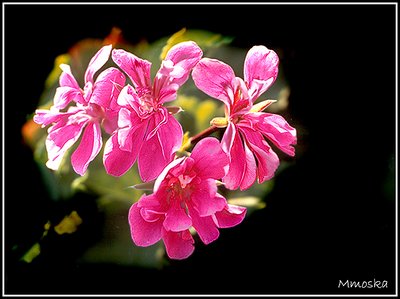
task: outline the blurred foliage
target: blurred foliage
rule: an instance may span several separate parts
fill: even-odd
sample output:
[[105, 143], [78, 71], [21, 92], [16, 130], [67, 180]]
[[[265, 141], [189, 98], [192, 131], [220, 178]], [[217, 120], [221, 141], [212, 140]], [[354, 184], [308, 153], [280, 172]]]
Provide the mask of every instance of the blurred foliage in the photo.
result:
[[[161, 242], [147, 248], [139, 248], [132, 243], [127, 217], [130, 206], [140, 198], [144, 191], [130, 186], [142, 184], [135, 164], [124, 176], [116, 177], [108, 175], [105, 171], [102, 160], [102, 150], [91, 163], [86, 174], [81, 177], [73, 171], [69, 158], [79, 143], [69, 149], [57, 171], [49, 170], [45, 165], [47, 158], [45, 143], [47, 131], [29, 119], [23, 127], [22, 132], [25, 142], [32, 148], [34, 157], [41, 172], [50, 197], [55, 201], [68, 201], [78, 192], [88, 193], [95, 196], [97, 205], [104, 218], [104, 222], [101, 240], [86, 250], [80, 258], [80, 262], [93, 263], [114, 263], [147, 267], [160, 267], [166, 262], [163, 246]], [[152, 79], [159, 68], [161, 61], [172, 46], [183, 41], [194, 40], [202, 49], [205, 56], [218, 58], [224, 61], [224, 57], [243, 63], [247, 49], [234, 49], [228, 46], [233, 38], [207, 31], [182, 29], [171, 36], [162, 38], [152, 43], [145, 41], [132, 45], [124, 40], [120, 29], [114, 28], [104, 40], [92, 39], [85, 39], [72, 46], [69, 51], [56, 57], [54, 66], [45, 83], [45, 88], [38, 102], [38, 108], [47, 109], [51, 106], [61, 72], [60, 63], [69, 64], [74, 75], [81, 87], [84, 85], [83, 80], [85, 70], [91, 58], [101, 46], [112, 43], [114, 48], [122, 48], [152, 62]], [[224, 107], [221, 102], [210, 98], [195, 88], [193, 81], [190, 77], [187, 82], [178, 92], [178, 97], [170, 105], [180, 107], [184, 110], [175, 115], [185, 131], [183, 145], [191, 137], [209, 127], [211, 119], [218, 116], [224, 116]], [[245, 191], [230, 191], [220, 185], [220, 191], [230, 203], [248, 207], [248, 215], [254, 210], [264, 208], [266, 204], [263, 200], [272, 189], [275, 181], [271, 180], [262, 184], [257, 184]], [[268, 98], [277, 99], [277, 103], [268, 107], [269, 113], [286, 110], [290, 91], [283, 76], [279, 76]], [[92, 219], [82, 219], [74, 210], [70, 215], [66, 216], [54, 229], [60, 235], [66, 233], [71, 234]], [[21, 259], [29, 263], [41, 252], [40, 243], [35, 243]], [[111, 58], [98, 74], [104, 69], [114, 65]], [[214, 132], [215, 137], [221, 138], [221, 132]], [[103, 143], [110, 137], [104, 132]], [[47, 234], [50, 224], [48, 225], [42, 238]], [[241, 76], [240, 71], [236, 71], [237, 76]]]

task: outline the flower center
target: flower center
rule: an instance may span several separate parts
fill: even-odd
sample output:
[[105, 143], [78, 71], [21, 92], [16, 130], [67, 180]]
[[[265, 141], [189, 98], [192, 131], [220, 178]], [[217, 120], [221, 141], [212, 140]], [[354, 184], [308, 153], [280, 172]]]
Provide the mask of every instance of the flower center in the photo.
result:
[[140, 106], [139, 108], [142, 115], [145, 115], [150, 114], [156, 110], [157, 110], [160, 105], [157, 105], [152, 93], [152, 91], [148, 88], [142, 87], [144, 88], [139, 88], [137, 89], [137, 93], [139, 97], [139, 102]]

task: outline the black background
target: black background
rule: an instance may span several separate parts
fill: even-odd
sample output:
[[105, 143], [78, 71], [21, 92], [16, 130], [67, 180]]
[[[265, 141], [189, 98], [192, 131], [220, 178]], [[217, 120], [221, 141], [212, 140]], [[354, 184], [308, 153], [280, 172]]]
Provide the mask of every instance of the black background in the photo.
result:
[[[337, 294], [342, 293], [391, 294], [395, 293], [395, 107], [395, 5], [238, 5], [68, 5], [5, 5], [5, 112], [5, 234], [5, 294], [307, 294]], [[150, 41], [170, 35], [183, 27], [207, 30], [236, 37], [231, 45], [247, 49], [257, 44], [283, 49], [281, 63], [291, 87], [289, 112], [294, 126], [299, 123], [299, 146], [305, 149], [303, 154], [294, 161], [295, 165], [276, 178], [276, 187], [266, 200], [267, 208], [256, 212], [239, 226], [222, 232], [218, 241], [206, 246], [197, 243], [193, 256], [183, 261], [173, 261], [164, 270], [156, 270], [108, 265], [75, 265], [74, 259], [91, 239], [71, 240], [73, 247], [68, 242], [52, 245], [59, 251], [51, 257], [41, 257], [29, 265], [18, 262], [20, 251], [11, 248], [15, 243], [25, 250], [38, 239], [43, 231], [43, 220], [64, 212], [49, 200], [29, 148], [23, 144], [20, 129], [27, 118], [34, 110], [56, 56], [67, 51], [74, 43], [89, 37], [101, 39], [108, 35], [113, 25], [120, 27], [126, 40], [134, 44], [144, 38]], [[337, 289], [339, 280], [374, 280], [388, 281], [388, 289]], [[95, 207], [86, 206], [87, 213], [95, 217]], [[96, 227], [86, 227], [87, 232], [95, 235]]]

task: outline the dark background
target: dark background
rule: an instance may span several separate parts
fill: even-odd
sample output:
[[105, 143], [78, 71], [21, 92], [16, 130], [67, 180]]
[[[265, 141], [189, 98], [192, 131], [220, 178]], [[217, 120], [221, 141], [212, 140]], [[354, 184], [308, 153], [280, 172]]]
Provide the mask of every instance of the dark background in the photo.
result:
[[[5, 294], [11, 294], [261, 294], [336, 294], [341, 293], [394, 294], [395, 286], [395, 124], [395, 9], [393, 5], [132, 5], [128, 6], [82, 5], [5, 5], [5, 112], [5, 199]], [[207, 246], [197, 243], [193, 256], [183, 261], [173, 261], [163, 271], [111, 265], [75, 265], [74, 260], [96, 234], [96, 227], [86, 227], [86, 237], [52, 245], [58, 251], [47, 257], [42, 256], [29, 265], [18, 261], [21, 251], [13, 249], [14, 243], [26, 251], [43, 233], [43, 220], [62, 215], [64, 211], [49, 200], [29, 148], [22, 141], [21, 126], [35, 109], [47, 76], [52, 69], [55, 56], [66, 52], [76, 42], [89, 37], [103, 39], [114, 25], [120, 27], [126, 40], [134, 44], [144, 38], [152, 41], [170, 35], [183, 27], [207, 30], [236, 37], [231, 45], [247, 49], [257, 44], [283, 49], [281, 64], [291, 88], [290, 105], [291, 124], [298, 125], [299, 148], [305, 149], [298, 159], [291, 160], [295, 164], [276, 178], [275, 188], [266, 200], [267, 208], [256, 212], [237, 227], [222, 231], [219, 240]], [[337, 289], [339, 280], [373, 280], [388, 281], [388, 289]], [[88, 205], [84, 210], [95, 218], [95, 207]]]

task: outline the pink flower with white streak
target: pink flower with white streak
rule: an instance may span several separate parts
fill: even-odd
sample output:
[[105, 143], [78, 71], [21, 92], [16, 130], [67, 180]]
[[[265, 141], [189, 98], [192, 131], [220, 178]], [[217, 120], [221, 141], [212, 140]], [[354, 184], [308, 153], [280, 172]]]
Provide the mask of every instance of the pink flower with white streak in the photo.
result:
[[225, 123], [220, 126], [227, 126], [221, 144], [224, 151], [228, 154], [230, 161], [228, 174], [222, 179], [228, 189], [248, 189], [255, 181], [257, 177], [260, 184], [261, 183], [272, 178], [279, 164], [279, 158], [266, 141], [265, 137], [281, 150], [290, 156], [294, 156], [295, 151], [292, 145], [296, 145], [296, 130], [287, 123], [283, 117], [275, 114], [261, 112], [274, 101], [267, 100], [254, 105], [259, 96], [263, 93], [273, 84], [277, 77], [279, 59], [275, 52], [263, 46], [253, 46], [246, 55], [244, 66], [244, 80], [235, 76], [233, 69], [228, 65], [216, 59], [203, 58], [193, 70], [192, 76], [196, 86], [211, 97], [218, 99], [225, 103]]
[[176, 159], [165, 168], [155, 182], [154, 193], [142, 196], [137, 203], [133, 204], [129, 212], [129, 221], [133, 242], [139, 246], [150, 246], [162, 239], [165, 245], [168, 256], [173, 259], [184, 259], [191, 255], [194, 250], [194, 240], [189, 230], [190, 226], [196, 230], [203, 243], [208, 244], [216, 240], [219, 236], [219, 228], [226, 228], [236, 226], [245, 218], [246, 208], [228, 204], [225, 198], [217, 192], [216, 180], [222, 178], [225, 174], [226, 168], [229, 162], [227, 155], [223, 151], [217, 138], [208, 137], [203, 139], [196, 144], [190, 156]]
[[173, 160], [174, 154], [181, 146], [183, 132], [180, 124], [163, 104], [176, 98], [178, 88], [186, 82], [193, 68], [202, 57], [202, 52], [196, 43], [191, 41], [180, 43], [171, 48], [156, 75], [152, 85], [150, 75], [151, 63], [121, 49], [113, 50], [112, 57], [114, 61], [131, 79], [133, 86], [127, 85], [122, 91], [118, 99], [118, 104], [122, 106], [119, 113], [118, 124], [119, 128], [107, 142], [105, 146], [104, 163], [107, 173], [117, 176], [123, 175], [130, 169], [137, 159], [139, 172], [142, 180], [147, 181], [155, 179], [169, 162]]
[[[54, 170], [58, 169], [66, 151], [77, 142], [82, 134], [82, 138], [79, 145], [71, 157], [72, 166], [76, 173], [84, 175], [90, 162], [97, 156], [102, 147], [101, 126], [102, 124], [107, 133], [111, 134], [116, 129], [118, 111], [117, 98], [121, 88], [125, 83], [125, 77], [122, 72], [115, 68], [111, 67], [100, 73], [94, 82], [94, 74], [108, 61], [113, 45], [108, 45], [101, 48], [90, 61], [84, 77], [85, 83], [83, 91], [79, 86], [71, 71], [70, 66], [61, 63], [60, 67], [63, 71], [59, 80], [60, 85], [57, 89], [53, 101], [54, 105], [49, 110], [37, 109], [33, 120], [44, 127], [50, 125], [46, 142], [46, 147], [48, 155], [47, 167]], [[76, 106], [69, 106], [66, 113], [59, 110], [66, 108], [71, 102], [75, 102]]]

